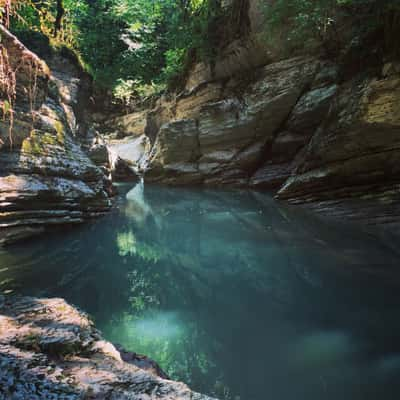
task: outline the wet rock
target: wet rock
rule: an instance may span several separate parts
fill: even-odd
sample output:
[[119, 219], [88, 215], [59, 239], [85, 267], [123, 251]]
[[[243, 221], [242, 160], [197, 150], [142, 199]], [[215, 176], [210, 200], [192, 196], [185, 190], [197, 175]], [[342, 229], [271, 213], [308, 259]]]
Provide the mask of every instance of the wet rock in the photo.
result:
[[43, 299], [0, 296], [0, 399], [58, 399], [67, 400], [87, 398], [94, 399], [146, 399], [213, 400], [206, 396], [195, 393], [182, 383], [165, 380], [166, 376], [155, 362], [143, 356], [128, 352], [103, 340], [87, 315], [71, 306], [61, 299]]

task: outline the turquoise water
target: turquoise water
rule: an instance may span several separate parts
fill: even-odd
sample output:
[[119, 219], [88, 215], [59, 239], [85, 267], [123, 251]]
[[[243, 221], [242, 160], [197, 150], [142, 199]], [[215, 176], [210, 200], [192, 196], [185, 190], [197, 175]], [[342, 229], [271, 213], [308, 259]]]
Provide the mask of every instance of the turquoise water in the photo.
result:
[[33, 295], [63, 297], [91, 314], [106, 338], [131, 350], [152, 356], [172, 378], [185, 381], [196, 390], [217, 396], [221, 399], [244, 400], [363, 400], [400, 399], [400, 270], [400, 258], [394, 239], [384, 242], [353, 227], [324, 222], [297, 209], [291, 209], [275, 202], [267, 195], [246, 191], [220, 191], [165, 188], [139, 185], [129, 192], [129, 187], [121, 187], [117, 206], [111, 214], [93, 223], [74, 229], [50, 235], [0, 251], [0, 289]]

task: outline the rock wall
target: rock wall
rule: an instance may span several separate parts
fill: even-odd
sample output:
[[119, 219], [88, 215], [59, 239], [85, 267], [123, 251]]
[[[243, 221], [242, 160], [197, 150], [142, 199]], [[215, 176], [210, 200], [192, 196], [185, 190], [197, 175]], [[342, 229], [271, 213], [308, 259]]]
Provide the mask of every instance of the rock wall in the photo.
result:
[[182, 93], [161, 98], [155, 108], [141, 115], [145, 127], [137, 132], [146, 135], [153, 146], [145, 150], [146, 181], [178, 185], [192, 184], [244, 186], [276, 191], [278, 198], [297, 204], [306, 204], [322, 212], [364, 220], [372, 223], [399, 224], [399, 187], [398, 172], [400, 129], [398, 117], [400, 101], [400, 68], [398, 63], [381, 54], [382, 44], [376, 36], [357, 29], [348, 18], [342, 21], [340, 47], [336, 58], [328, 59], [318, 52], [313, 56], [299, 56], [282, 59], [282, 53], [264, 45], [256, 50], [250, 45], [260, 39], [262, 23], [260, 2], [248, 1], [249, 32], [222, 48], [213, 65], [197, 64], [193, 66]]
[[398, 225], [400, 210], [400, 184], [399, 171], [400, 149], [400, 63], [387, 63], [379, 77], [362, 79], [358, 77], [342, 85], [334, 99], [327, 117], [315, 132], [306, 148], [293, 163], [291, 176], [279, 190], [277, 198], [286, 199], [293, 203], [311, 203], [315, 209], [323, 210], [340, 216], [348, 214], [350, 209], [353, 218], [368, 220], [369, 224], [383, 223], [387, 225]]
[[144, 356], [118, 349], [111, 343], [104, 341], [87, 315], [71, 306], [61, 299], [41, 299], [22, 297], [0, 297], [0, 399], [28, 399], [32, 400], [55, 399], [65, 400], [92, 399], [109, 399], [122, 400], [126, 399], [183, 400], [213, 400], [206, 396], [192, 392], [185, 384], [169, 380], [156, 363]]
[[[215, 97], [191, 95], [177, 99], [176, 114], [177, 118], [163, 125], [160, 129], [154, 146], [156, 150], [152, 155], [149, 169], [146, 174], [146, 180], [174, 183], [194, 183], [247, 185], [250, 171], [256, 169], [265, 147], [273, 141], [276, 132], [287, 118], [302, 94], [314, 79], [318, 66], [318, 60], [306, 58], [295, 58], [266, 66], [259, 70], [257, 80], [248, 85], [240, 95], [234, 93], [240, 82], [232, 81], [228, 87], [221, 88], [220, 92], [214, 91]], [[184, 110], [191, 110], [189, 115], [183, 119]], [[213, 90], [215, 85], [211, 83]]]
[[[79, 223], [89, 218], [101, 215], [109, 209], [110, 201], [107, 192], [107, 181], [102, 170], [94, 165], [82, 148], [81, 135], [85, 128], [80, 111], [83, 107], [83, 102], [88, 96], [87, 86], [71, 62], [55, 54], [50, 59], [51, 63], [59, 69], [50, 70], [46, 63], [29, 50], [4, 28], [0, 26], [0, 31], [7, 58], [1, 58], [1, 70], [5, 71], [4, 63], [9, 62], [9, 74], [15, 74], [16, 86], [16, 96], [13, 106], [13, 113], [7, 112], [0, 121], [0, 244], [19, 239], [40, 232], [53, 225]], [[1, 100], [3, 104], [8, 97], [2, 87]]]

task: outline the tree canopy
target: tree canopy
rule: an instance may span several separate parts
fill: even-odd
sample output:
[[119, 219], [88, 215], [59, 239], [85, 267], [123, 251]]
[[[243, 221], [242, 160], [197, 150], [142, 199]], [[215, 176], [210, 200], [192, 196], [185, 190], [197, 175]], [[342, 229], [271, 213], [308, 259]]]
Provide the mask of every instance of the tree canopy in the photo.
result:
[[[215, 56], [218, 46], [218, 32], [229, 29], [221, 18], [224, 12], [221, 0], [0, 0], [0, 13], [4, 21], [11, 19], [11, 28], [16, 33], [37, 31], [49, 37], [53, 45], [66, 45], [75, 51], [99, 85], [114, 89], [115, 93], [122, 97], [130, 94], [133, 88], [140, 93], [167, 86], [174, 87], [193, 60], [210, 60]], [[268, 34], [281, 27], [288, 27], [286, 34], [289, 46], [304, 45], [306, 39], [311, 37], [322, 42], [334, 42], [336, 38], [335, 25], [339, 12], [344, 11], [354, 15], [354, 8], [369, 10], [369, 25], [378, 25], [382, 28], [389, 47], [396, 47], [400, 23], [400, 0], [278, 0], [270, 1], [264, 0], [265, 30]], [[243, 3], [248, 4], [249, 0], [233, 0], [231, 7]]]
[[[147, 85], [173, 84], [174, 80], [181, 74], [189, 58], [196, 54], [199, 58], [209, 56], [209, 22], [219, 14], [219, 1], [215, 0], [62, 0], [14, 0], [14, 11], [11, 26], [14, 32], [37, 31], [47, 35], [54, 45], [66, 45], [78, 52], [89, 71], [99, 83], [108, 86], [136, 84], [136, 86]], [[0, 0], [4, 2], [3, 13], [7, 12], [6, 7], [13, 2], [9, 0]]]

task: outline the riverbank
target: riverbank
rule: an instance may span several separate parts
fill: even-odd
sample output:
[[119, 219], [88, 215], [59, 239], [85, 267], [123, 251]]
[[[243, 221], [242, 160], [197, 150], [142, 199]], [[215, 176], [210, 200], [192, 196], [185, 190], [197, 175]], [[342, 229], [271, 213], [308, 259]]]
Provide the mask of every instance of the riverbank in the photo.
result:
[[192, 392], [185, 384], [168, 380], [157, 364], [146, 357], [122, 350], [118, 351], [114, 345], [104, 340], [93, 324], [88, 315], [66, 303], [63, 299], [41, 299], [28, 297], [8, 296], [0, 295], [0, 399], [28, 399], [33, 400], [58, 399], [62, 400], [87, 399], [125, 399], [212, 400], [208, 397]]

